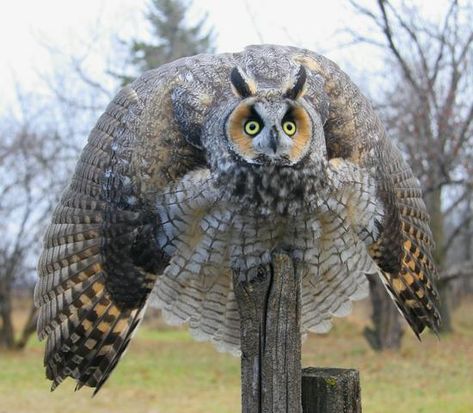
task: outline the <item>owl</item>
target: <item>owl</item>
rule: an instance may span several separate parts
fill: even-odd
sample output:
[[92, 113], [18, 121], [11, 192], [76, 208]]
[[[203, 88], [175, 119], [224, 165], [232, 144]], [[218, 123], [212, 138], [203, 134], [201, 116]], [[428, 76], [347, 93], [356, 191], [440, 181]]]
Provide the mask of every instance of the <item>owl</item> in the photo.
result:
[[348, 315], [352, 301], [364, 298], [368, 292], [368, 277], [378, 277], [417, 336], [427, 327], [435, 331], [439, 324], [432, 258], [432, 237], [418, 182], [390, 139], [366, 98], [337, 65], [314, 52], [297, 48], [265, 45], [248, 47], [241, 53], [189, 56], [148, 72], [118, 92], [92, 130], [70, 182], [54, 212], [45, 236], [34, 299], [39, 310], [38, 335], [47, 341], [44, 364], [53, 389], [68, 376], [76, 380], [78, 388], [85, 385], [100, 389], [125, 351], [150, 301], [161, 309], [166, 321], [172, 324], [188, 323], [192, 335], [199, 340], [210, 340], [218, 349], [238, 353], [240, 342], [240, 319], [232, 284], [232, 273], [268, 264], [276, 251], [283, 251], [303, 269], [301, 280], [301, 333], [329, 331], [332, 317]]

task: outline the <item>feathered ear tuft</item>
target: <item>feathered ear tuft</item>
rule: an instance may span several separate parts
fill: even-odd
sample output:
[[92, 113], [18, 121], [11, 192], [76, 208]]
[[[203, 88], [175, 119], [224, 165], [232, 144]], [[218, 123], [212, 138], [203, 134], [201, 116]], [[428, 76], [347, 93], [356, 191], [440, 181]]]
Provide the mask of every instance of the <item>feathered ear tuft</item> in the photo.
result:
[[230, 76], [230, 80], [234, 91], [236, 95], [242, 98], [246, 98], [250, 96], [254, 95], [256, 90], [254, 82], [250, 79], [245, 76], [238, 67], [234, 67], [231, 72]]
[[284, 97], [294, 100], [298, 99], [304, 94], [305, 90], [304, 86], [305, 86], [307, 78], [307, 74], [305, 68], [301, 65], [298, 72], [297, 72], [293, 86], [288, 89], [285, 94]]

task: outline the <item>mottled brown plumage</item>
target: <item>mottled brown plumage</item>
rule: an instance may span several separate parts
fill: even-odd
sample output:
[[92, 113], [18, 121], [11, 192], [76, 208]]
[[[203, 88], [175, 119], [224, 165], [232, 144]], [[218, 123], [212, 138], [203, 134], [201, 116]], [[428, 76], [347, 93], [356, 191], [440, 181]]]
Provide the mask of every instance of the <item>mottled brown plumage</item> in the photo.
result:
[[[436, 331], [440, 317], [435, 307], [437, 295], [431, 281], [435, 275], [431, 254], [432, 244], [427, 215], [417, 180], [391, 142], [366, 98], [335, 64], [311, 51], [272, 46], [254, 46], [239, 54], [203, 55], [182, 59], [147, 73], [118, 93], [93, 128], [69, 185], [55, 211], [44, 239], [44, 249], [38, 264], [39, 278], [34, 297], [40, 313], [38, 331], [40, 338], [47, 338], [45, 358], [46, 373], [55, 388], [65, 377], [73, 377], [79, 385], [100, 388], [118, 362], [141, 319], [153, 287], [160, 307], [171, 322], [187, 322], [198, 338], [210, 339], [224, 349], [239, 349], [239, 318], [229, 275], [233, 268], [262, 264], [271, 249], [285, 249], [309, 268], [302, 282], [302, 330], [327, 331], [332, 315], [345, 315], [350, 309], [350, 300], [362, 298], [366, 291], [365, 275], [380, 275], [396, 304], [417, 335], [427, 326]], [[292, 106], [287, 114], [298, 129], [279, 160], [266, 154], [265, 140], [259, 146], [237, 129], [249, 116], [278, 119], [277, 107]], [[281, 132], [276, 124], [267, 135], [275, 154], [279, 149]], [[243, 115], [231, 118], [230, 113], [240, 103]], [[239, 120], [226, 127], [227, 118]]]

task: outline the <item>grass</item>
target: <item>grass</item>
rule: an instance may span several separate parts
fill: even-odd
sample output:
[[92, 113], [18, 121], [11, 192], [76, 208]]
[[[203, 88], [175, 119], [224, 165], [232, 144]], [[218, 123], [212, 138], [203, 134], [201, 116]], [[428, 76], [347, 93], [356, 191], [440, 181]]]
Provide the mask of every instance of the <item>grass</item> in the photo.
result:
[[[144, 325], [134, 339], [127, 354], [101, 392], [93, 400], [88, 388], [74, 393], [74, 383], [69, 380], [52, 393], [48, 391], [49, 385], [44, 376], [42, 365], [43, 344], [33, 339], [23, 353], [0, 353], [0, 413], [53, 413], [66, 411], [70, 413], [134, 412], [139, 413], [233, 413], [240, 412], [239, 377], [239, 360], [228, 355], [216, 352], [210, 344], [194, 342], [185, 329], [169, 329], [157, 330]], [[331, 333], [326, 336], [309, 336], [303, 347], [303, 366], [359, 368], [361, 374], [363, 413], [473, 413], [473, 304], [470, 299], [455, 312], [455, 333], [438, 339], [426, 333], [421, 344], [407, 331], [401, 352], [377, 354], [370, 349], [361, 335], [365, 322], [366, 309], [359, 307], [356, 313], [348, 319], [337, 320]]]

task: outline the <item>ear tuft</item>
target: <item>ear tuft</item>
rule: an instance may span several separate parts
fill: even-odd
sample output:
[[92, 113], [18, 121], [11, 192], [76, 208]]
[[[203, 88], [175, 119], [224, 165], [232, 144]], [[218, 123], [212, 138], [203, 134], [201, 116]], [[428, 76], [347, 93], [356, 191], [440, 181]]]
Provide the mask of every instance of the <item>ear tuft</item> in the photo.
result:
[[307, 78], [307, 74], [304, 66], [300, 65], [299, 70], [296, 75], [294, 85], [288, 89], [285, 94], [284, 97], [295, 100], [301, 97], [305, 93], [304, 87], [306, 83]]
[[246, 98], [254, 94], [255, 92], [253, 83], [247, 80], [246, 76], [242, 73], [238, 67], [234, 67], [231, 72], [230, 76], [230, 80], [235, 92], [238, 96], [242, 98]]

